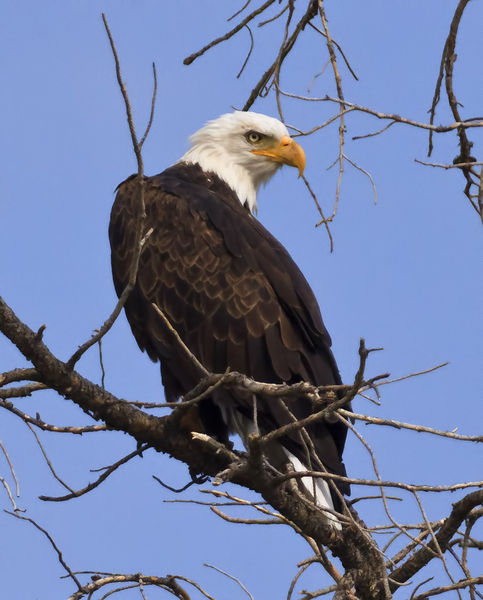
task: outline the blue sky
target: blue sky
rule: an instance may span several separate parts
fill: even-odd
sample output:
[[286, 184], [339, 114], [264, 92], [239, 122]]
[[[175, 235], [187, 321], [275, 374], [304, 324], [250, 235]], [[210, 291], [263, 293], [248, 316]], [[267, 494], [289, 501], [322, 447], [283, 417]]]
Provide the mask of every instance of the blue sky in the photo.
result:
[[[247, 30], [186, 67], [181, 60], [233, 25], [225, 21], [243, 3], [185, 0], [175, 3], [153, 1], [41, 2], [6, 0], [0, 25], [1, 77], [0, 113], [2, 193], [0, 199], [0, 294], [32, 329], [46, 323], [45, 342], [64, 359], [101, 324], [116, 302], [110, 274], [107, 227], [115, 186], [136, 169], [111, 54], [99, 14], [105, 11], [117, 45], [139, 132], [143, 131], [149, 112], [152, 85], [151, 62], [156, 61], [159, 83], [155, 122], [144, 149], [145, 172], [153, 175], [176, 161], [185, 152], [188, 137], [207, 120], [243, 105], [257, 79], [272, 61], [282, 34], [279, 22], [253, 29], [256, 47], [242, 77], [235, 79], [250, 46]], [[476, 435], [482, 432], [481, 224], [463, 194], [462, 175], [415, 164], [427, 156], [427, 133], [398, 125], [377, 137], [352, 142], [351, 137], [379, 130], [382, 123], [366, 115], [349, 115], [346, 154], [372, 175], [379, 195], [376, 207], [368, 178], [347, 164], [338, 214], [332, 228], [336, 250], [330, 255], [328, 241], [310, 197], [294, 171], [286, 168], [259, 195], [259, 219], [282, 241], [305, 273], [319, 300], [344, 380], [350, 383], [356, 370], [358, 338], [385, 350], [370, 357], [367, 375], [389, 372], [396, 378], [449, 360], [450, 365], [434, 373], [385, 387], [380, 408], [358, 399], [357, 411]], [[230, 526], [201, 507], [162, 503], [174, 496], [152, 481], [152, 473], [174, 486], [187, 482], [187, 467], [154, 452], [127, 465], [93, 493], [68, 503], [42, 503], [39, 494], [62, 495], [28, 429], [9, 413], [0, 415], [0, 436], [14, 463], [22, 489], [18, 504], [52, 533], [72, 569], [183, 575], [198, 580], [217, 598], [242, 598], [235, 584], [202, 566], [207, 561], [240, 578], [257, 598], [283, 598], [299, 561], [311, 555], [308, 547], [283, 528]], [[454, 3], [442, 0], [378, 2], [326, 3], [331, 30], [358, 74], [357, 83], [340, 62], [346, 100], [426, 122]], [[468, 444], [358, 424], [358, 428], [375, 449], [383, 478], [416, 483], [445, 484], [481, 480], [482, 450]], [[27, 524], [1, 514], [0, 565], [4, 595], [12, 600], [64, 598], [74, 591], [44, 538]], [[137, 349], [123, 314], [103, 343], [107, 389], [131, 400], [163, 401], [159, 370]], [[76, 489], [94, 478], [89, 469], [107, 465], [135, 449], [133, 439], [118, 433], [73, 437], [39, 434], [59, 473]], [[483, 6], [471, 2], [462, 20], [454, 85], [465, 118], [480, 115], [483, 95], [481, 22]], [[307, 155], [307, 175], [328, 214], [333, 203], [337, 172], [325, 170], [337, 156], [337, 124], [301, 141]], [[282, 89], [303, 95], [328, 58], [325, 45], [315, 32], [307, 30], [281, 73]], [[46, 391], [17, 403], [22, 409], [57, 424], [87, 423], [86, 417], [74, 406]], [[284, 106], [287, 122], [305, 130], [334, 115], [334, 105], [286, 100]], [[369, 458], [355, 439], [349, 440], [344, 460], [351, 476], [372, 477]], [[435, 138], [434, 162], [450, 164], [457, 153], [456, 134], [448, 133]], [[458, 495], [426, 497], [428, 517], [435, 520], [447, 514]], [[17, 351], [0, 338], [0, 372], [26, 364]], [[95, 348], [78, 363], [81, 373], [99, 383], [101, 374]], [[407, 498], [392, 507], [398, 520], [421, 521], [413, 500]], [[312, 96], [336, 95], [330, 68], [312, 84]], [[365, 522], [378, 523], [384, 517], [375, 503], [358, 504]], [[325, 584], [324, 576], [312, 566], [299, 588], [314, 589]], [[276, 116], [275, 98], [271, 95], [256, 102], [254, 110]], [[452, 123], [444, 95], [435, 122]], [[473, 131], [474, 154], [481, 157], [481, 135]], [[433, 569], [438, 584], [447, 581], [439, 568]], [[1, 492], [1, 507], [9, 508], [8, 498]], [[194, 488], [182, 497], [201, 498]], [[8, 478], [7, 464], [2, 463], [0, 474]], [[125, 592], [124, 598], [139, 597], [139, 592]]]

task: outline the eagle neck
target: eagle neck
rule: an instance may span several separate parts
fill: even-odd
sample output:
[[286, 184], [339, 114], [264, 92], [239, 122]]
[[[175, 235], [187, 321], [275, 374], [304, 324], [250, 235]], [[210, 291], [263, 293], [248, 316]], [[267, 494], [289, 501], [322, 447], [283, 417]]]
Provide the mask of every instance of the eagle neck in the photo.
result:
[[221, 156], [218, 152], [214, 152], [212, 148], [202, 148], [195, 146], [188, 151], [178, 162], [189, 164], [196, 164], [206, 173], [212, 173], [226, 183], [235, 193], [241, 204], [246, 206], [254, 215], [257, 211], [257, 190], [262, 181], [255, 182], [249, 172], [244, 166], [235, 164], [227, 157]]

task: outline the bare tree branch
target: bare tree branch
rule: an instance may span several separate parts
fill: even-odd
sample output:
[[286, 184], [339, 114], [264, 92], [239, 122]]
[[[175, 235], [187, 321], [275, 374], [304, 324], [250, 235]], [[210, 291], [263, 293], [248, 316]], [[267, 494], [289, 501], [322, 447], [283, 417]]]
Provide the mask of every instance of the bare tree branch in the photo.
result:
[[[459, 501], [454, 504], [451, 513], [435, 536], [442, 551], [446, 549], [452, 537], [466, 517], [474, 507], [483, 504], [483, 490], [477, 490], [469, 494]], [[395, 583], [391, 583], [391, 589], [394, 591], [400, 583], [407, 581], [425, 565], [431, 560], [430, 550], [434, 549], [434, 541], [428, 544], [429, 549], [421, 548], [414, 553], [405, 563], [390, 573], [390, 577]]]
[[136, 280], [139, 262], [144, 244], [151, 232], [144, 232], [145, 211], [144, 194], [144, 168], [141, 150], [152, 124], [157, 88], [156, 70], [153, 63], [154, 87], [150, 118], [145, 132], [140, 142], [138, 141], [134, 124], [131, 105], [122, 77], [119, 59], [113, 38], [106, 19], [103, 12], [102, 18], [106, 32], [108, 36], [115, 62], [117, 81], [124, 100], [126, 114], [134, 152], [136, 157], [138, 169], [137, 175], [138, 191], [138, 196], [136, 220], [136, 229], [134, 239], [134, 252], [130, 269], [128, 282], [110, 316], [90, 339], [80, 346], [67, 362], [68, 367], [72, 369], [81, 357], [89, 348], [100, 340], [110, 329], [118, 317], [134, 286]]
[[149, 447], [146, 443], [135, 451], [122, 458], [118, 461], [106, 468], [105, 469], [103, 474], [95, 481], [89, 484], [80, 490], [75, 491], [70, 488], [68, 488], [71, 493], [61, 497], [52, 497], [43, 495], [39, 496], [39, 499], [45, 501], [59, 502], [68, 500], [79, 497], [89, 492], [97, 487], [110, 476], [113, 472], [133, 458], [137, 456], [141, 456], [144, 451]]
[[[226, 41], [232, 37], [242, 29], [252, 20], [257, 16], [266, 10], [269, 6], [275, 2], [275, 0], [267, 0], [265, 3], [246, 17], [235, 27], [227, 33], [211, 42], [198, 51], [185, 58], [183, 62], [186, 65], [190, 65], [195, 60], [204, 54], [204, 53], [222, 42]], [[236, 13], [232, 16], [235, 16], [239, 13]]]

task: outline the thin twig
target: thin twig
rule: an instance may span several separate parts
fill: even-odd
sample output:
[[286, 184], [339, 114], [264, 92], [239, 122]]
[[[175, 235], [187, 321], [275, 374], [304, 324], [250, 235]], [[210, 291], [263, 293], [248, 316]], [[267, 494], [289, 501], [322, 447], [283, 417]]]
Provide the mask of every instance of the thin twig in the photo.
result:
[[245, 103], [243, 110], [245, 111], [249, 110], [255, 101], [267, 86], [274, 73], [277, 66], [280, 66], [292, 49], [299, 35], [308, 23], [317, 13], [317, 0], [310, 0], [306, 11], [295, 27], [293, 32], [284, 45], [280, 48], [275, 60], [262, 76], [251, 92], [249, 97]]
[[329, 223], [332, 220], [326, 218], [316, 196], [311, 187], [305, 175], [301, 175], [302, 179], [308, 190], [311, 196], [322, 219], [321, 221], [317, 223], [316, 228], [322, 224], [323, 224], [327, 232], [329, 238], [330, 246], [330, 251], [332, 254], [334, 247], [334, 243], [332, 235], [330, 230]]
[[60, 563], [63, 567], [69, 576], [75, 583], [80, 590], [83, 589], [78, 579], [64, 560], [62, 553], [54, 541], [52, 537], [48, 532], [32, 519], [21, 515], [17, 513], [12, 512], [5, 510], [6, 513], [16, 518], [26, 521], [30, 522], [31, 524], [45, 535], [56, 552]]
[[445, 362], [421, 371], [416, 372], [403, 376], [397, 378], [384, 381], [380, 381], [375, 384], [378, 387], [391, 383], [399, 382], [405, 380], [425, 374], [430, 373], [449, 365], [449, 362]]
[[374, 197], [374, 204], [377, 204], [377, 190], [373, 179], [369, 172], [365, 170], [357, 164], [344, 154], [343, 156], [353, 167], [361, 172], [366, 175], [369, 179], [372, 186]]
[[7, 482], [4, 478], [0, 476], [0, 483], [2, 484], [6, 491], [13, 508], [14, 512], [18, 510], [15, 500], [9, 486]]
[[66, 489], [71, 492], [73, 492], [72, 488], [65, 483], [57, 474], [38, 436], [36, 432], [30, 423], [26, 422], [26, 424], [29, 429], [34, 436], [38, 444], [46, 462], [49, 469], [56, 480]]
[[[359, 82], [359, 80], [354, 70], [351, 66], [342, 49], [340, 45], [332, 38], [332, 43], [336, 46], [342, 57], [348, 69], [355, 80]], [[310, 21], [309, 26], [316, 31], [325, 38], [327, 39], [327, 34], [311, 22]]]
[[183, 64], [188, 65], [192, 64], [196, 59], [215, 46], [231, 38], [248, 24], [252, 20], [257, 16], [266, 10], [269, 6], [275, 2], [275, 0], [267, 0], [264, 4], [251, 13], [236, 26], [224, 35], [214, 40], [196, 52], [187, 57], [183, 60]]
[[232, 20], [247, 8], [251, 1], [252, 0], [247, 0], [244, 5], [231, 16], [227, 19], [227, 22], [229, 22]]
[[358, 478], [351, 478], [342, 476], [327, 472], [306, 470], [308, 471], [296, 472], [294, 471], [277, 476], [277, 483], [281, 483], [290, 479], [299, 479], [305, 477], [315, 477], [329, 480], [331, 479], [352, 485], [359, 485], [371, 487], [387, 487], [401, 489], [411, 492], [418, 491], [435, 493], [446, 492], [452, 492], [463, 489], [478, 488], [483, 488], [483, 481], [479, 481], [467, 482], [450, 485], [444, 485], [434, 486], [422, 484], [408, 484], [400, 482], [384, 480], [374, 480]]
[[482, 220], [483, 222], [483, 165], [480, 169], [480, 177], [478, 191], [478, 202], [479, 212]]
[[420, 425], [411, 424], [390, 419], [384, 419], [365, 415], [339, 408], [338, 412], [347, 418], [364, 421], [370, 424], [388, 426], [399, 429], [405, 429], [420, 432], [429, 433], [433, 435], [464, 441], [477, 442], [483, 442], [483, 436], [470, 436], [457, 434], [453, 432], [448, 432]]
[[287, 595], [287, 600], [291, 600], [292, 596], [295, 586], [300, 578], [303, 574], [310, 566], [313, 563], [309, 562], [305, 562], [307, 563], [304, 563], [296, 574], [293, 578], [289, 587]]
[[247, 595], [250, 599], [250, 600], [254, 600], [253, 596], [252, 595], [239, 579], [231, 575], [225, 571], [213, 565], [206, 563], [202, 563], [207, 567], [213, 569], [224, 575], [237, 583], [240, 587]]
[[102, 345], [102, 339], [101, 337], [98, 341], [99, 361], [100, 366], [101, 370], [101, 385], [102, 389], [105, 389], [105, 375], [106, 375], [103, 358]]
[[342, 100], [327, 95], [323, 97], [309, 97], [291, 93], [280, 90], [280, 93], [288, 97], [298, 99], [309, 102], [329, 102], [341, 104], [356, 111], [367, 113], [382, 120], [389, 120], [423, 129], [432, 131], [436, 133], [444, 133], [451, 132], [461, 127], [468, 129], [473, 128], [479, 128], [483, 127], [483, 120], [471, 121], [473, 122], [461, 121], [455, 122], [448, 125], [441, 125], [437, 126], [430, 124], [420, 122], [391, 113], [383, 113], [367, 107], [350, 102], [346, 100]]
[[[181, 493], [193, 485], [204, 484], [209, 478], [205, 476], [193, 477], [192, 480], [180, 488], [175, 488], [165, 483], [161, 479], [154, 475], [152, 475], [153, 479], [154, 479], [163, 487], [175, 493]], [[164, 502], [169, 502], [168, 500]]]
[[332, 37], [329, 30], [325, 11], [322, 0], [318, 0], [318, 7], [326, 39], [330, 60], [332, 67], [336, 84], [338, 98], [340, 102], [339, 109], [340, 116], [339, 125], [339, 150], [337, 162], [339, 166], [334, 204], [332, 214], [332, 218], [336, 214], [340, 197], [340, 193], [344, 169], [344, 157], [345, 135], [345, 121], [343, 111], [347, 108], [344, 102], [344, 97], [341, 79], [338, 68]]
[[150, 131], [153, 122], [154, 116], [155, 108], [157, 93], [157, 77], [156, 66], [154, 62], [152, 63], [153, 75], [153, 91], [151, 105], [150, 115], [146, 129], [144, 134], [139, 142], [139, 148], [142, 149], [144, 143]]
[[126, 583], [133, 582], [137, 585], [131, 586], [122, 586], [109, 592], [102, 597], [106, 598], [110, 594], [126, 589], [145, 586], [155, 586], [167, 591], [180, 600], [190, 600], [188, 593], [178, 584], [176, 580], [181, 580], [186, 582], [198, 589], [208, 600], [216, 600], [206, 592], [200, 585], [195, 582], [187, 578], [177, 575], [169, 575], [162, 577], [145, 575], [140, 573], [132, 574], [115, 574], [89, 571], [79, 573], [86, 573], [94, 575], [91, 582], [82, 587], [68, 598], [68, 600], [79, 600], [87, 595], [90, 600], [95, 592], [108, 585], [119, 583]]
[[262, 27], [279, 19], [288, 9], [290, 0], [289, 0], [283, 9], [273, 17], [259, 23], [257, 27]]
[[212, 512], [224, 520], [230, 523], [243, 524], [268, 525], [277, 524], [285, 524], [285, 521], [279, 518], [267, 519], [242, 518], [232, 517], [226, 514], [220, 510], [215, 506], [211, 506], [210, 508]]
[[[285, 122], [281, 103], [279, 90], [280, 86], [280, 73], [284, 58], [283, 53], [289, 34], [289, 29], [295, 9], [294, 0], [288, 0], [288, 15], [285, 23], [283, 40], [280, 46], [279, 53], [275, 65], [273, 76], [273, 84], [275, 88], [276, 102], [279, 115], [281, 121]], [[269, 92], [271, 86], [266, 86], [265, 95]]]
[[182, 340], [178, 333], [161, 309], [154, 303], [151, 306], [153, 307], [158, 315], [162, 320], [165, 326], [173, 337], [177, 344], [179, 349], [183, 354], [189, 361], [190, 363], [194, 365], [199, 372], [200, 376], [208, 376], [209, 374], [208, 370], [204, 367], [194, 354], [193, 354]]
[[80, 426], [58, 426], [46, 423], [39, 416], [33, 417], [21, 411], [8, 401], [0, 401], [0, 406], [17, 416], [27, 423], [30, 423], [43, 430], [59, 433], [69, 433], [77, 435], [81, 435], [84, 433], [106, 431], [107, 429], [106, 425]]
[[254, 40], [252, 32], [249, 26], [247, 24], [246, 27], [249, 33], [250, 39], [250, 46], [249, 51], [242, 66], [240, 70], [236, 76], [237, 80], [241, 76], [249, 60], [253, 50], [254, 46]]
[[[452, 584], [456, 583], [450, 571], [438, 540], [432, 527], [427, 516], [422, 503], [417, 492], [414, 492], [413, 495], [417, 503], [425, 523], [428, 531], [431, 536], [435, 551], [440, 559], [447, 574]], [[457, 592], [459, 599], [462, 600], [459, 590]], [[425, 547], [425, 544], [421, 546]]]
[[80, 490], [74, 490], [67, 488], [72, 492], [69, 494], [61, 497], [39, 496], [39, 499], [45, 501], [58, 502], [65, 501], [82, 496], [99, 486], [104, 481], [116, 470], [122, 465], [126, 463], [133, 458], [142, 454], [150, 445], [145, 444], [139, 448], [105, 469], [101, 476], [95, 481], [89, 484]]
[[[286, 126], [297, 131], [298, 132], [291, 137], [307, 136], [311, 135], [316, 132], [326, 127], [334, 122], [339, 119], [343, 115], [347, 114], [354, 111], [354, 108], [349, 108], [339, 112], [331, 117], [320, 125], [317, 126], [306, 132], [299, 130], [294, 127], [290, 125]], [[286, 94], [281, 91], [282, 96]]]
[[[124, 100], [125, 109], [134, 152], [136, 157], [138, 169], [137, 175], [138, 191], [136, 226], [134, 240], [134, 251], [129, 271], [129, 280], [110, 316], [91, 338], [81, 345], [66, 363], [71, 370], [83, 354], [109, 331], [119, 315], [135, 283], [138, 269], [139, 261], [145, 241], [150, 233], [143, 234], [145, 217], [144, 188], [144, 169], [141, 149], [142, 145], [138, 141], [135, 128], [130, 101], [122, 77], [119, 58], [116, 48], [105, 14], [102, 12], [102, 19], [109, 40], [115, 63], [116, 74], [118, 85]], [[151, 119], [141, 142], [144, 143], [151, 125]], [[151, 117], [154, 114], [155, 93], [153, 97], [151, 108]], [[155, 77], [155, 92], [157, 83]]]
[[6, 459], [9, 466], [12, 477], [14, 480], [16, 488], [16, 496], [19, 497], [20, 495], [20, 489], [18, 480], [14, 469], [13, 464], [7, 451], [2, 441], [0, 439], [0, 447]]
[[[483, 490], [478, 490], [468, 494], [460, 500], [453, 504], [452, 510], [449, 516], [445, 519], [436, 536], [440, 548], [444, 551], [450, 542], [462, 522], [473, 508], [482, 504], [483, 500]], [[393, 592], [403, 582], [407, 581], [432, 559], [432, 554], [434, 550], [432, 541], [428, 543], [429, 548], [421, 547], [408, 558], [406, 562], [392, 572], [390, 577], [395, 581], [390, 585]]]
[[379, 130], [375, 132], [358, 136], [354, 136], [353, 135], [352, 140], [358, 140], [376, 136], [381, 134], [386, 131], [393, 125], [397, 122], [396, 121], [392, 121]]
[[446, 592], [456, 590], [463, 589], [470, 586], [470, 585], [481, 584], [483, 583], [483, 576], [480, 576], [469, 579], [462, 580], [458, 582], [451, 585], [438, 587], [413, 597], [412, 600], [424, 600], [424, 599], [435, 595], [439, 595]]

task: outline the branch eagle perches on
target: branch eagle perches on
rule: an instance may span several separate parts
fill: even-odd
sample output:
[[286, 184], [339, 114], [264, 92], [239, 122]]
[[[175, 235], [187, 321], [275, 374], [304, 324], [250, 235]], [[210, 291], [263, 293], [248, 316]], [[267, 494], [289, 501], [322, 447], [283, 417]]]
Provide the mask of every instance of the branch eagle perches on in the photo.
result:
[[[127, 401], [118, 398], [86, 379], [52, 354], [37, 334], [20, 321], [4, 301], [0, 299], [0, 329], [33, 365], [33, 370], [24, 371], [24, 375], [43, 382], [45, 386], [75, 403], [94, 419], [103, 421], [108, 429], [124, 431], [142, 444], [147, 444], [186, 463], [192, 472], [202, 472], [215, 477], [221, 474], [224, 481], [230, 481], [258, 492], [290, 523], [319, 546], [326, 546], [340, 559], [361, 599], [386, 599], [389, 586], [393, 592], [436, 556], [432, 548], [438, 545], [442, 553], [449, 547], [456, 532], [471, 512], [483, 502], [483, 490], [472, 491], [455, 505], [451, 514], [441, 525], [434, 539], [387, 575], [383, 557], [363, 525], [352, 517], [347, 522], [342, 534], [328, 527], [319, 509], [303, 497], [288, 483], [289, 479], [280, 476], [250, 459], [250, 455], [235, 453], [213, 439], [185, 430], [180, 424], [185, 409], [181, 403], [169, 416], [156, 417], [134, 407]], [[334, 402], [334, 406], [342, 404], [368, 384], [363, 378], [363, 365], [368, 352], [361, 346], [361, 365], [353, 386], [345, 386], [347, 390], [345, 399]], [[273, 397], [273, 385], [253, 382], [259, 394], [266, 384], [267, 397]], [[215, 375], [209, 374], [207, 382], [201, 382], [199, 389], [208, 388]], [[293, 390], [284, 386], [288, 396], [301, 392], [300, 387]], [[237, 374], [232, 374], [240, 378], [242, 387], [251, 384]], [[338, 410], [330, 405], [321, 410]], [[373, 482], [382, 487], [388, 482]], [[13, 377], [4, 376], [4, 381], [11, 381]], [[483, 486], [483, 482], [475, 482], [473, 486]], [[351, 484], [358, 483], [358, 479], [351, 479]], [[326, 473], [314, 474], [327, 478]], [[234, 393], [237, 386], [232, 383]], [[316, 412], [313, 418], [320, 418]]]

